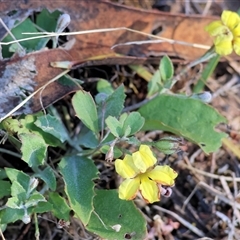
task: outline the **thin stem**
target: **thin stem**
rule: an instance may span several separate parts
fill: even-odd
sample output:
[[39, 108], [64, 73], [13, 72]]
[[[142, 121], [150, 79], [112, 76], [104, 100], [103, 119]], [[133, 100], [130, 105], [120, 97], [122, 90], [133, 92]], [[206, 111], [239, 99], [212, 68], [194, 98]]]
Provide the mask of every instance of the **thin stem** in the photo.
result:
[[36, 240], [39, 240], [40, 234], [39, 230], [38, 221], [37, 215], [38, 214], [34, 213], [35, 228], [35, 234]]
[[21, 154], [16, 153], [6, 149], [0, 148], [0, 152], [8, 154], [21, 159], [22, 155], [21, 157]]

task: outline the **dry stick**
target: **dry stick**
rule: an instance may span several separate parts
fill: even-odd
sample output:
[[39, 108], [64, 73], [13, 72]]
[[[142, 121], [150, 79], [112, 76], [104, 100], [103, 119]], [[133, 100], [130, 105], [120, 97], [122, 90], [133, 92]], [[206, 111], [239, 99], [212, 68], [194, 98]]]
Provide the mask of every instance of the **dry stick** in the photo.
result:
[[2, 232], [2, 231], [0, 227], [0, 235], [2, 239], [2, 240], [6, 240]]
[[222, 183], [223, 188], [225, 191], [229, 199], [233, 202], [233, 207], [232, 205], [234, 215], [233, 215], [232, 219], [233, 219], [230, 227], [231, 231], [229, 232], [228, 239], [231, 240], [232, 240], [234, 235], [234, 231], [235, 223], [234, 225], [235, 220], [235, 216], [237, 217], [239, 224], [240, 222], [240, 215], [239, 211], [236, 207], [236, 203], [232, 194], [226, 181], [223, 177], [220, 177], [221, 185]]
[[207, 0], [205, 7], [202, 14], [203, 16], [207, 15], [208, 12], [213, 2], [213, 0]]
[[237, 83], [239, 79], [237, 75], [234, 75], [230, 81], [229, 81], [216, 91], [212, 94], [212, 98], [215, 98], [225, 92], [227, 92]]
[[166, 213], [172, 216], [173, 217], [183, 225], [193, 232], [197, 235], [201, 237], [204, 237], [205, 234], [200, 230], [184, 219], [177, 214], [173, 212], [156, 205], [153, 205], [153, 209], [154, 208], [159, 211], [162, 212]]
[[27, 102], [35, 95], [40, 91], [50, 84], [57, 80], [58, 79], [62, 76], [68, 73], [71, 70], [66, 70], [64, 71], [52, 79], [44, 85], [30, 95], [19, 104], [13, 109], [3, 117], [1, 119], [0, 117], [0, 122], [1, 122], [5, 119], [10, 116], [20, 108]]
[[204, 176], [209, 177], [215, 179], [220, 179], [220, 177], [222, 177], [227, 181], [231, 181], [235, 180], [236, 182], [240, 182], [240, 178], [237, 178], [233, 179], [233, 177], [221, 176], [207, 172], [203, 171], [199, 169], [197, 169], [191, 166], [184, 163], [180, 163], [181, 166], [187, 168], [192, 171], [200, 174]]
[[[14, 40], [18, 45], [22, 52], [25, 52], [24, 48], [19, 44], [19, 39], [18, 41], [9, 29], [5, 24], [2, 19], [3, 18], [0, 18], [0, 22], [7, 32]], [[5, 45], [1, 43], [0, 43], [0, 44]]]
[[224, 193], [221, 192], [215, 189], [204, 182], [200, 181], [195, 187], [191, 194], [189, 196], [185, 201], [182, 208], [183, 210], [188, 203], [196, 191], [199, 186], [203, 187], [204, 188], [208, 191], [213, 195], [218, 197], [221, 200], [227, 204], [233, 207], [235, 205], [237, 209], [239, 209], [240, 211], [240, 204], [235, 202], [233, 199], [233, 201], [224, 196]]
[[[43, 32], [40, 34], [44, 34], [44, 35], [26, 38], [8, 42], [0, 42], [0, 44], [4, 45], [8, 45], [16, 42], [20, 42], [35, 39], [50, 37], [65, 36], [76, 35], [80, 35], [92, 33], [110, 32], [113, 31], [126, 30], [131, 32], [138, 33], [138, 34], [150, 37], [157, 39], [160, 39], [161, 43], [163, 41], [167, 42], [171, 44], [177, 44], [194, 47], [197, 48], [209, 50], [210, 46], [205, 45], [201, 44], [189, 43], [182, 41], [178, 41], [171, 39], [153, 35], [151, 34], [139, 31], [129, 28], [124, 27], [120, 27], [118, 28], [111, 28], [97, 29], [81, 31], [76, 32], [60, 33]], [[112, 49], [118, 46], [131, 44], [136, 42], [128, 42], [130, 43], [117, 44], [113, 46], [112, 45]], [[145, 41], [143, 42], [150, 43], [156, 43], [160, 41], [148, 40], [150, 41]], [[35, 35], [40, 33], [21, 33], [24, 34], [30, 34]]]

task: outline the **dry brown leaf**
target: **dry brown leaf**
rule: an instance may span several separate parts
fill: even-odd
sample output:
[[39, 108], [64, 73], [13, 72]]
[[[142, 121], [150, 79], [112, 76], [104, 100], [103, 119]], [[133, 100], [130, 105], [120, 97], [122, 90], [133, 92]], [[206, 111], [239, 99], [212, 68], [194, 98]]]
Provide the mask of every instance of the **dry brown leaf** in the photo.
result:
[[[35, 91], [62, 72], [62, 70], [50, 67], [50, 62], [61, 61], [71, 61], [76, 63], [82, 63], [88, 58], [101, 55], [106, 57], [99, 65], [107, 61], [110, 64], [118, 64], [141, 63], [150, 56], [156, 56], [167, 54], [187, 59], [199, 57], [204, 53], [204, 50], [178, 44], [171, 44], [167, 43], [121, 46], [119, 46], [112, 51], [111, 47], [116, 44], [134, 41], [147, 40], [147, 36], [142, 35], [124, 30], [119, 31], [69, 36], [65, 49], [51, 49], [28, 54], [22, 58], [21, 57], [8, 60], [1, 61], [1, 71], [0, 78], [2, 89], [6, 90], [3, 96], [5, 100], [0, 103], [1, 110], [0, 117], [4, 116], [8, 111], [16, 106], [22, 100], [18, 95], [17, 97], [5, 86], [10, 84], [14, 81], [5, 77], [9, 70], [6, 68], [14, 66], [14, 74], [19, 76], [17, 83], [20, 87], [25, 83], [26, 79], [20, 74], [23, 72], [32, 72], [27, 63], [31, 62], [34, 73], [29, 75], [28, 81], [33, 90]], [[211, 40], [203, 28], [214, 19], [209, 17], [194, 16], [174, 15], [167, 13], [161, 13], [157, 11], [146, 11], [122, 6], [104, 1], [84, 0], [80, 1], [76, 0], [69, 1], [21, 0], [2, 1], [0, 4], [1, 17], [11, 29], [12, 19], [22, 21], [34, 12], [45, 8], [50, 11], [59, 10], [70, 15], [71, 21], [69, 27], [70, 31], [80, 31], [93, 29], [126, 27], [132, 29], [151, 34], [153, 33], [160, 36], [186, 42], [211, 45]], [[76, 86], [70, 87], [63, 86], [56, 81], [48, 86], [42, 93], [42, 102], [45, 107], [72, 91], [76, 90]], [[35, 112], [41, 109], [39, 93], [18, 113], [28, 113]], [[5, 35], [6, 31], [1, 25], [0, 32], [1, 39]], [[7, 14], [15, 9], [18, 12], [11, 17]], [[116, 57], [116, 52], [129, 56], [123, 57]], [[97, 64], [94, 60], [88, 64]]]

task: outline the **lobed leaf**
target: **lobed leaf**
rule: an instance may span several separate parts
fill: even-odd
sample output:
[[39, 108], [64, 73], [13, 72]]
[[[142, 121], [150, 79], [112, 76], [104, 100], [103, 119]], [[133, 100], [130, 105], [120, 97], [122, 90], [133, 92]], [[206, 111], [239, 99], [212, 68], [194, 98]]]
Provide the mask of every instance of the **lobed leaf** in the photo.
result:
[[66, 129], [61, 120], [55, 117], [48, 114], [47, 115], [39, 116], [35, 122], [35, 125], [40, 128], [45, 132], [50, 134], [57, 138], [62, 142], [66, 141], [69, 137], [68, 138], [68, 133]]
[[22, 219], [24, 216], [24, 210], [22, 209], [14, 209], [9, 207], [1, 210], [0, 211], [0, 223], [2, 224], [13, 223], [18, 220]]
[[227, 136], [225, 133], [215, 131], [215, 127], [220, 123], [226, 122], [226, 119], [218, 113], [215, 109], [199, 100], [193, 99], [183, 96], [170, 95], [164, 94], [152, 100], [142, 107], [141, 107], [139, 111], [144, 118], [145, 116], [145, 124], [143, 128], [145, 130], [158, 130], [156, 129], [167, 131], [183, 137], [197, 144], [202, 148], [204, 152], [208, 153], [216, 151], [221, 145], [221, 139]]
[[20, 134], [19, 137], [22, 143], [21, 152], [22, 150], [22, 158], [30, 167], [42, 165], [43, 164], [46, 157], [47, 151], [47, 145], [42, 137], [36, 134], [30, 133], [28, 134]]
[[53, 204], [52, 205], [52, 209], [53, 215], [59, 219], [65, 219], [63, 220], [68, 221], [70, 216], [70, 210], [71, 210], [66, 201], [63, 197], [62, 197], [56, 192], [50, 192], [49, 195], [49, 203]]
[[130, 239], [134, 240], [145, 239], [146, 235], [146, 221], [143, 216], [133, 203], [132, 201], [127, 201], [119, 199], [118, 194], [115, 190], [97, 190], [96, 192], [97, 194], [94, 199], [94, 211], [92, 212], [90, 220], [87, 226], [88, 230], [98, 235], [102, 238], [110, 240], [121, 239]]
[[55, 191], [56, 189], [56, 177], [55, 177], [53, 169], [50, 167], [46, 167], [43, 171], [39, 172], [36, 173], [35, 176], [38, 177], [44, 181], [48, 186], [51, 190]]

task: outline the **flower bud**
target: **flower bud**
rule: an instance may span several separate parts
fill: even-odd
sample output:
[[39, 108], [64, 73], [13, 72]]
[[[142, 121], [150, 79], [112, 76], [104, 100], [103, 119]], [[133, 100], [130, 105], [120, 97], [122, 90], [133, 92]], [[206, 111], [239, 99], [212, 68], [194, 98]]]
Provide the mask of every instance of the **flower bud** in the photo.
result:
[[169, 137], [164, 137], [159, 140], [160, 141], [155, 142], [153, 146], [160, 150], [163, 153], [168, 155], [172, 154], [181, 150], [179, 146], [181, 144], [183, 140], [180, 138], [168, 136]]
[[26, 212], [23, 217], [22, 219], [23, 223], [27, 224], [30, 223], [31, 219], [32, 218], [28, 215], [30, 214], [26, 214], [28, 213]]
[[30, 194], [38, 185], [39, 182], [37, 178], [32, 177], [31, 179], [30, 177], [29, 189]]
[[193, 94], [191, 97], [191, 98], [200, 100], [205, 103], [210, 103], [212, 99], [212, 94], [210, 92], [206, 91], [202, 93]]
[[114, 157], [114, 146], [110, 146], [110, 147], [105, 157], [105, 160], [108, 162], [112, 162], [112, 161]]

